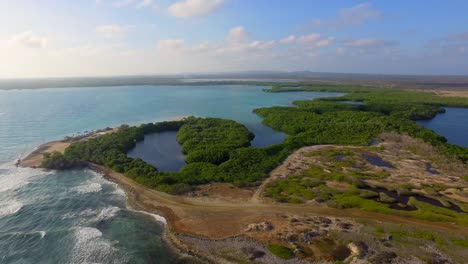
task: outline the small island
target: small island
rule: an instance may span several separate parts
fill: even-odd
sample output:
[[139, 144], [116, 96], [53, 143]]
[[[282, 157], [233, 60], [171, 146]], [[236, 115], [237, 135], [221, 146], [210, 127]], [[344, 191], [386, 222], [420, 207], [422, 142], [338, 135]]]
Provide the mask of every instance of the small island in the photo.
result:
[[[407, 260], [413, 258], [426, 262], [432, 259], [464, 261], [468, 242], [468, 148], [449, 144], [444, 137], [416, 124], [416, 120], [430, 119], [444, 111], [444, 106], [468, 107], [468, 98], [441, 96], [431, 92], [350, 85], [333, 85], [277, 84], [265, 92], [323, 91], [346, 93], [341, 97], [296, 101], [293, 106], [282, 106], [254, 109], [255, 114], [263, 118], [263, 124], [288, 135], [284, 142], [266, 147], [251, 147], [250, 143], [254, 136], [244, 125], [231, 120], [216, 118], [187, 117], [179, 120], [120, 127], [91, 133], [84, 136], [46, 143], [20, 162], [20, 166], [62, 170], [87, 167], [103, 173], [108, 179], [117, 183], [126, 191], [130, 205], [138, 209], [163, 216], [167, 220], [168, 237], [179, 249], [204, 261], [216, 263], [223, 261], [250, 263], [257, 261], [276, 264], [293, 258], [298, 264], [322, 260], [347, 263], [364, 260], [374, 263], [389, 263], [394, 260]], [[164, 172], [138, 158], [126, 156], [145, 135], [175, 130], [187, 164], [177, 172]]]

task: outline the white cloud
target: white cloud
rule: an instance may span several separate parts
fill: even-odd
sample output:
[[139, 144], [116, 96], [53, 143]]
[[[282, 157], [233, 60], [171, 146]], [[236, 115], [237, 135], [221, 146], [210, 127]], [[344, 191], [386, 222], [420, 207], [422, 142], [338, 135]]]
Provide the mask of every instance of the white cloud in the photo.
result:
[[259, 49], [261, 50], [270, 48], [274, 46], [276, 42], [274, 41], [255, 41], [251, 43], [250, 42], [249, 47], [255, 49]]
[[363, 39], [358, 39], [346, 42], [345, 45], [346, 46], [352, 48], [375, 48], [384, 46], [386, 44], [385, 41], [379, 39], [371, 38], [361, 38]]
[[356, 5], [349, 8], [345, 8], [340, 10], [336, 19], [332, 24], [332, 27], [339, 29], [340, 28], [345, 28], [349, 27], [358, 26], [371, 19], [379, 18], [382, 14], [377, 10], [372, 9], [370, 3], [362, 3], [357, 5]]
[[462, 32], [460, 33], [454, 34], [447, 37], [446, 39], [453, 42], [468, 42], [468, 32]]
[[138, 8], [138, 9], [151, 6], [153, 4], [153, 0], [142, 0], [141, 2], [137, 4], [136, 8]]
[[298, 41], [302, 43], [313, 43], [319, 40], [321, 36], [319, 35], [321, 34], [314, 33], [307, 35], [303, 35], [298, 38]]
[[172, 51], [178, 50], [182, 50], [185, 46], [185, 41], [182, 39], [161, 39], [163, 40], [159, 40], [157, 44], [157, 48], [161, 50], [174, 50]]
[[134, 0], [121, 0], [117, 1], [114, 1], [112, 4], [113, 6], [118, 7], [122, 7], [127, 6], [134, 3], [136, 1]]
[[287, 44], [288, 44], [292, 43], [296, 41], [296, 37], [295, 35], [291, 35], [287, 37], [280, 40], [280, 43]]
[[169, 13], [174, 16], [182, 18], [188, 18], [198, 16], [206, 15], [211, 13], [221, 6], [225, 0], [184, 0], [175, 3], [168, 8]]
[[349, 28], [359, 26], [370, 20], [375, 19], [382, 17], [381, 12], [375, 9], [373, 9], [370, 3], [364, 2], [351, 7], [338, 10], [336, 16], [329, 19], [324, 20], [316, 19], [302, 26], [300, 29], [301, 32], [305, 32], [313, 30], [321, 29], [336, 30], [340, 30]]
[[109, 39], [119, 37], [123, 35], [124, 34], [124, 30], [121, 26], [117, 25], [100, 25], [102, 26], [98, 26], [95, 28], [95, 32], [100, 36], [104, 38]]
[[321, 39], [315, 43], [315, 46], [318, 47], [326, 47], [332, 44], [333, 40], [335, 39], [330, 37], [329, 38]]
[[18, 46], [30, 48], [45, 48], [49, 42], [47, 37], [37, 35], [30, 31], [26, 31], [28, 32], [23, 32], [12, 36], [9, 40], [10, 43], [16, 46]]
[[237, 26], [239, 27], [232, 28], [229, 32], [226, 38], [226, 42], [231, 45], [238, 45], [247, 42], [250, 38], [250, 37], [248, 33], [244, 28], [245, 27]]

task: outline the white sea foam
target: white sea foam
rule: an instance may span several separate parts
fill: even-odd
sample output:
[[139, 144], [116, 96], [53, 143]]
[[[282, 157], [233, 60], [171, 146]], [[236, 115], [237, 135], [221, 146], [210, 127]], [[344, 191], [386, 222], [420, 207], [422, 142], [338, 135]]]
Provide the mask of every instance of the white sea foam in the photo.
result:
[[86, 181], [85, 184], [77, 186], [72, 188], [72, 190], [80, 194], [93, 193], [100, 192], [102, 189], [102, 185], [99, 183], [90, 181]]
[[124, 190], [117, 184], [104, 178], [104, 177], [101, 173], [94, 171], [90, 170], [91, 173], [95, 176], [93, 179], [93, 181], [98, 183], [112, 186], [114, 189], [114, 191], [112, 191], [112, 194], [126, 198], [126, 194]]
[[102, 238], [102, 233], [98, 229], [90, 227], [77, 227], [74, 233], [75, 237], [75, 241], [73, 249], [70, 263], [96, 263], [109, 262], [110, 259], [114, 263], [118, 259], [117, 256], [118, 250], [113, 247], [110, 241], [106, 240]]
[[166, 225], [167, 224], [167, 220], [163, 217], [159, 215], [143, 211], [137, 210], [132, 210], [132, 211], [151, 216], [157, 221]]
[[46, 232], [45, 231], [40, 231], [36, 232], [39, 233], [41, 237], [42, 240], [45, 236], [46, 234]]
[[62, 219], [70, 219], [80, 217], [80, 218], [84, 217], [88, 217], [93, 216], [97, 214], [97, 211], [92, 209], [85, 209], [78, 213], [65, 213], [62, 217]]
[[114, 207], [109, 207], [102, 210], [97, 217], [99, 220], [103, 220], [112, 218], [116, 216], [116, 215], [120, 210], [120, 208], [113, 206]]
[[95, 228], [89, 227], [79, 227], [75, 229], [75, 234], [77, 242], [86, 242], [102, 236], [102, 232]]
[[93, 217], [91, 219], [83, 221], [86, 223], [93, 223], [109, 219], [114, 218], [120, 210], [120, 208], [113, 206], [112, 207], [108, 207], [103, 209]]
[[15, 167], [13, 163], [9, 163], [0, 165], [0, 169], [2, 169], [2, 173], [0, 176], [0, 193], [11, 190], [15, 190], [29, 183], [32, 179], [36, 179], [43, 176], [47, 175], [52, 174], [52, 172], [48, 172], [38, 169], [27, 168]]
[[112, 193], [118, 196], [121, 196], [126, 197], [126, 194], [124, 190], [117, 186], [116, 186], [114, 191]]
[[14, 214], [20, 210], [23, 206], [23, 205], [21, 202], [14, 200], [12, 201], [11, 201], [0, 203], [0, 218], [2, 218], [6, 216]]

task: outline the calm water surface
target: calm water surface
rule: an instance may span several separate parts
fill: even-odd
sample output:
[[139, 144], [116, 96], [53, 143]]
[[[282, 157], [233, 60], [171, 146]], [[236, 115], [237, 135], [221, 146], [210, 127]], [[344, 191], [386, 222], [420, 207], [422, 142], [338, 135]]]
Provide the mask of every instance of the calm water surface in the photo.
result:
[[173, 131], [168, 131], [166, 132], [156, 133], [145, 135], [144, 140], [137, 143], [134, 149], [132, 149], [127, 155], [134, 158], [140, 158], [148, 163], [153, 165], [161, 171], [175, 172], [181, 169], [185, 165], [184, 156], [182, 152], [180, 144], [177, 142], [176, 137], [177, 132]]
[[233, 119], [246, 125], [256, 136], [252, 144], [256, 146], [268, 145], [272, 142], [280, 142], [285, 136], [260, 124], [260, 118], [250, 112], [255, 108], [277, 105], [290, 105], [293, 100], [340, 95], [331, 93], [262, 93], [264, 87], [250, 86], [123, 86], [119, 87], [103, 87], [25, 90], [0, 90], [0, 263], [175, 263], [179, 258], [161, 241], [162, 225], [150, 216], [127, 209], [125, 193], [114, 184], [106, 181], [100, 175], [87, 170], [59, 172], [46, 172], [37, 169], [17, 168], [13, 166], [14, 160], [26, 154], [39, 144], [81, 132], [112, 126], [160, 121], [187, 115], [219, 117]]
[[447, 138], [448, 143], [463, 146], [468, 147], [468, 108], [455, 108], [447, 107], [445, 113], [439, 114], [431, 120], [418, 121], [417, 123], [427, 128], [432, 130], [441, 135]]

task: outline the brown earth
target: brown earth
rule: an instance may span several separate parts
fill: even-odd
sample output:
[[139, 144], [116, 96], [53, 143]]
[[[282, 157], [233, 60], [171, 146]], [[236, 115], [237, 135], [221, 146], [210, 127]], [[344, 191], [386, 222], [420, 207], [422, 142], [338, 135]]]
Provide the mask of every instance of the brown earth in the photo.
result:
[[19, 165], [23, 167], [29, 167], [36, 168], [40, 167], [43, 159], [44, 154], [48, 153], [52, 153], [56, 151], [63, 153], [65, 150], [71, 143], [67, 141], [53, 141], [42, 145], [29, 154], [24, 158], [19, 161]]
[[461, 97], [468, 98], [468, 90], [466, 89], [464, 90], [436, 90], [435, 93], [436, 94], [440, 96], [451, 97]]

